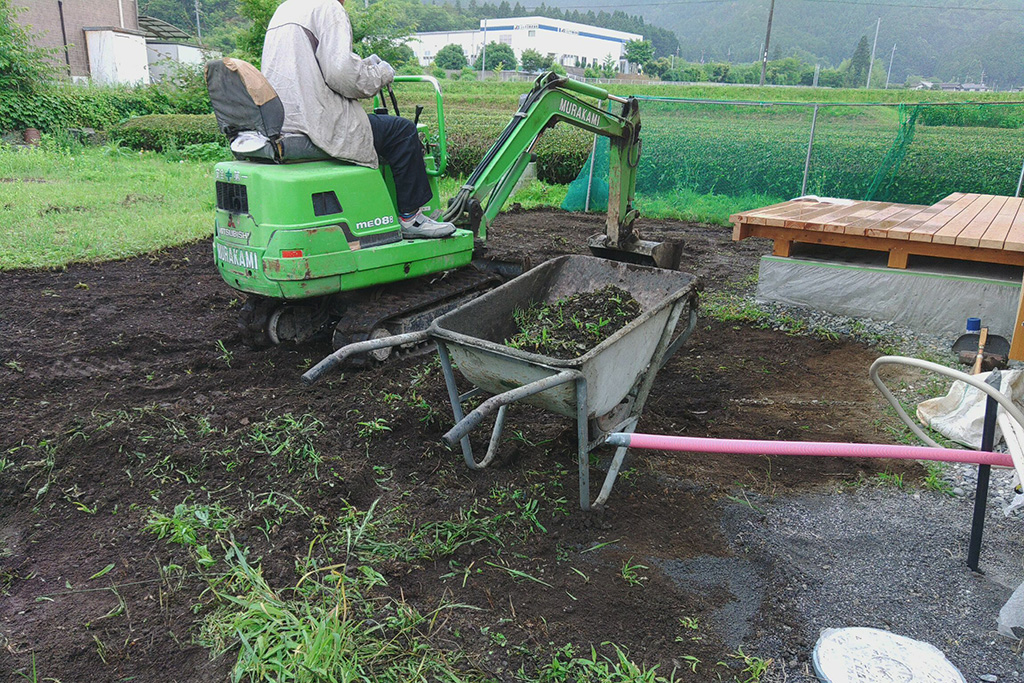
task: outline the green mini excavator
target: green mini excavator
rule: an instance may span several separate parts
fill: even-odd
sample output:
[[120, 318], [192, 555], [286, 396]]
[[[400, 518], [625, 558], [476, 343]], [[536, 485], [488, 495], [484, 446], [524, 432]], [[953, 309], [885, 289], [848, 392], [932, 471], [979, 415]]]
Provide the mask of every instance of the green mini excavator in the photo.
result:
[[[248, 295], [238, 322], [245, 342], [255, 348], [287, 341], [302, 341], [332, 326], [334, 348], [365, 339], [426, 329], [432, 319], [497, 282], [496, 268], [481, 267], [480, 254], [490, 226], [526, 168], [541, 133], [561, 121], [611, 139], [610, 188], [606, 232], [590, 238], [591, 250], [605, 257], [675, 269], [679, 263], [678, 245], [640, 240], [633, 227], [637, 214], [632, 201], [640, 150], [638, 101], [617, 97], [600, 88], [551, 73], [538, 77], [517, 111], [453, 199], [443, 206], [437, 192], [437, 178], [446, 171], [447, 151], [441, 91], [435, 79], [423, 76], [399, 76], [396, 85], [418, 82], [431, 85], [436, 102], [436, 131], [428, 131], [417, 115], [433, 197], [427, 208], [457, 225], [455, 235], [442, 239], [403, 239], [396, 209], [394, 182], [386, 163], [376, 170], [329, 159], [304, 136], [280, 132], [283, 117], [271, 88], [253, 67], [235, 60], [218, 60], [207, 65], [207, 80], [220, 127], [231, 139], [255, 129], [262, 144], [233, 145], [236, 160], [216, 164], [216, 213], [213, 245], [217, 268], [228, 285]], [[237, 108], [238, 90], [222, 87], [233, 78], [248, 87], [243, 108]], [[600, 103], [613, 100], [617, 112], [605, 110]]]

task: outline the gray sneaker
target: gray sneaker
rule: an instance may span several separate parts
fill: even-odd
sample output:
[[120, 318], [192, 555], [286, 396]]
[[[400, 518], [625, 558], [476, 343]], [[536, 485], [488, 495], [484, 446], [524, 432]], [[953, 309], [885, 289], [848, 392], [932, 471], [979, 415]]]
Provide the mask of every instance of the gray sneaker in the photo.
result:
[[410, 219], [400, 219], [402, 236], [407, 239], [436, 238], [448, 237], [454, 233], [456, 227], [451, 223], [437, 221], [426, 216], [420, 211]]

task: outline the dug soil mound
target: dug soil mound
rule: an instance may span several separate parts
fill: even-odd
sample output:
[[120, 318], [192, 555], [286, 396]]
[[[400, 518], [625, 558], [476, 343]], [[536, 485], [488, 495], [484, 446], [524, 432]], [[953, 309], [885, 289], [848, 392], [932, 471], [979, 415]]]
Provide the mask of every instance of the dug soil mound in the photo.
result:
[[[830, 553], [834, 524], [815, 534], [814, 509], [785, 503], [808, 495], [843, 501], [863, 490], [916, 507], [908, 492], [868, 485], [882, 472], [916, 481], [918, 466], [868, 461], [634, 452], [603, 513], [586, 515], [576, 508], [575, 425], [559, 416], [520, 406], [510, 408], [500, 453], [491, 468], [472, 472], [439, 439], [453, 423], [440, 366], [429, 357], [339, 374], [307, 389], [298, 376], [331, 350], [322, 342], [252, 351], [242, 346], [235, 322], [243, 298], [220, 281], [207, 241], [148, 256], [57, 271], [5, 273], [0, 315], [0, 651], [0, 679], [23, 674], [66, 681], [224, 681], [239, 650], [229, 637], [227, 654], [211, 660], [211, 619], [228, 607], [227, 550], [239, 547], [274, 591], [297, 585], [311, 562], [322, 567], [358, 551], [373, 571], [373, 604], [400, 604], [432, 617], [419, 625], [434, 648], [461, 655], [458, 666], [469, 679], [528, 680], [566, 649], [616, 658], [613, 643], [635, 663], [692, 681], [748, 680], [759, 663], [768, 667], [761, 680], [805, 680], [820, 607], [870, 589], [835, 576], [826, 582], [813, 578], [817, 553]], [[694, 335], [660, 373], [639, 428], [646, 432], [718, 437], [887, 442], [890, 423], [866, 374], [876, 352], [855, 344], [797, 336], [704, 318]], [[733, 244], [726, 228], [646, 220], [646, 237], [681, 239], [686, 269], [712, 289], [747, 283], [765, 246], [755, 239]], [[491, 255], [537, 263], [561, 253], [584, 253], [586, 237], [601, 230], [604, 218], [531, 211], [503, 217], [492, 231]], [[973, 673], [1009, 671], [1011, 654], [981, 627], [965, 633], [959, 611], [932, 636], [938, 648], [953, 647]], [[908, 574], [904, 556], [886, 556], [883, 529], [863, 532], [876, 543], [879, 563]], [[930, 592], [901, 604], [904, 612], [946, 609]], [[886, 626], [853, 599], [846, 612], [857, 625]], [[1002, 669], [986, 669], [961, 651], [994, 652]], [[978, 583], [974, 594], [990, 598], [1003, 589]], [[961, 531], [941, 535], [956, 553]], [[967, 572], [951, 553], [945, 571]]]

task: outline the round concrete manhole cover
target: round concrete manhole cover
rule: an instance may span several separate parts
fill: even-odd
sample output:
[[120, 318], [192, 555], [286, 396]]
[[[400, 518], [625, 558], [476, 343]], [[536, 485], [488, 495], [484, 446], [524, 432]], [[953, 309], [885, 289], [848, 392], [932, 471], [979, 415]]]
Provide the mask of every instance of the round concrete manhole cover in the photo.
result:
[[817, 675], [826, 683], [966, 683], [966, 679], [948, 660], [940, 650], [929, 644], [873, 628], [851, 627], [824, 630], [814, 648], [813, 662]]

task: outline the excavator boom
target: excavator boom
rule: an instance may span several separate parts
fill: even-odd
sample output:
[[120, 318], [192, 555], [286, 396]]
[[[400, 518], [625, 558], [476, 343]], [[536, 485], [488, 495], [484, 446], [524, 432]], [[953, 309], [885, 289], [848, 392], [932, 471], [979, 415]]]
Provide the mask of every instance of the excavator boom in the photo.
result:
[[[448, 207], [445, 219], [469, 227], [480, 239], [486, 239], [488, 226], [503, 206], [532, 157], [533, 152], [541, 134], [561, 121], [610, 139], [609, 199], [605, 233], [593, 236], [590, 241], [591, 250], [600, 255], [619, 260], [676, 269], [679, 259], [679, 246], [672, 243], [657, 243], [641, 240], [633, 228], [638, 213], [633, 206], [636, 176], [641, 151], [639, 107], [636, 99], [617, 97], [600, 88], [547, 72], [536, 79], [532, 90], [521, 98], [520, 108], [479, 163]], [[619, 112], [607, 110], [581, 97], [595, 98], [600, 102], [611, 100], [620, 105]]]

